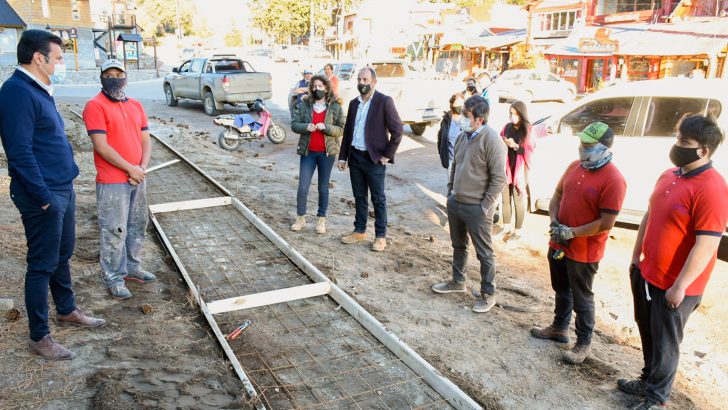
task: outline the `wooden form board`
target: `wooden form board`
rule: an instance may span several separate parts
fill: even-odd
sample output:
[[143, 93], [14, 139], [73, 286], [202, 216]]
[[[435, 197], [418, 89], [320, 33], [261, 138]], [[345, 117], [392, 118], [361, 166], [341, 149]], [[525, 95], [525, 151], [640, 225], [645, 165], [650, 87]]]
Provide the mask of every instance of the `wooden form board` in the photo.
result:
[[328, 281], [276, 290], [231, 298], [210, 302], [206, 305], [211, 314], [216, 314], [270, 305], [319, 296], [326, 295], [331, 291], [331, 284]]

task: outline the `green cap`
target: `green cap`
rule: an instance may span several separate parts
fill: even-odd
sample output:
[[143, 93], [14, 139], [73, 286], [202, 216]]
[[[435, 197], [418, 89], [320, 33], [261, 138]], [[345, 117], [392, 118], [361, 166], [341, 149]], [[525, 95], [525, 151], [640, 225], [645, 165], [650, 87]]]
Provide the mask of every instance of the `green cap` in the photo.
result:
[[608, 125], [602, 122], [594, 122], [589, 125], [581, 132], [577, 133], [577, 135], [583, 143], [589, 144], [599, 142], [608, 147], [612, 146], [614, 133], [613, 132]]

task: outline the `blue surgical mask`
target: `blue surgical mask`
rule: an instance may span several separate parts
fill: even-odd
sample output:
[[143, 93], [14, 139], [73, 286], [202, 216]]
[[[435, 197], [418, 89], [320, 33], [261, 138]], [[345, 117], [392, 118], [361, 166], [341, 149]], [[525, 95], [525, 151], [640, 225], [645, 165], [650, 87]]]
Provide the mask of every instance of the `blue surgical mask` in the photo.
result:
[[[66, 65], [62, 63], [58, 64], [54, 63], [54, 70], [53, 74], [48, 74], [41, 65], [41, 68], [49, 77], [51, 84], [58, 84], [64, 81], [67, 73], [67, 69]], [[45, 57], [48, 62], [53, 62], [47, 57]]]

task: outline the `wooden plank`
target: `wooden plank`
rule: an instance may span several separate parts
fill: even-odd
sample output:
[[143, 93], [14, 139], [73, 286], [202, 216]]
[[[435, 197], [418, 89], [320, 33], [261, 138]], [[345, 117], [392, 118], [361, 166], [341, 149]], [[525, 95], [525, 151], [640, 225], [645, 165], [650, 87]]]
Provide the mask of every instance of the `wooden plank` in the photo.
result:
[[328, 281], [311, 284], [264, 292], [221, 300], [208, 303], [207, 306], [211, 314], [216, 314], [264, 306], [324, 295], [328, 294], [331, 289], [331, 285]]
[[248, 395], [255, 404], [256, 410], [267, 410], [260, 399], [258, 401], [258, 395], [242, 367], [235, 354], [228, 343], [213, 316], [210, 312], [183, 264], [154, 214], [152, 213], [150, 217], [164, 246], [171, 256], [184, 279], [189, 289], [216, 337], [223, 350], [240, 380], [241, 380]]
[[149, 168], [145, 170], [145, 173], [149, 173], [168, 166], [171, 165], [175, 164], [181, 161], [180, 159], [175, 159]]
[[[433, 389], [441, 395], [454, 407], [461, 410], [479, 410], [483, 408], [450, 380], [444, 376], [428, 362], [363, 308], [355, 300], [332, 282], [329, 296], [338, 303], [354, 318], [419, 376], [423, 378]], [[262, 233], [278, 247], [289, 259], [313, 280], [317, 282], [327, 281], [328, 278], [241, 202], [237, 198], [233, 198], [232, 204]]]
[[231, 197], [219, 197], [215, 198], [209, 198], [194, 200], [157, 204], [148, 206], [151, 213], [162, 213], [196, 209], [211, 207], [222, 206], [231, 204]]

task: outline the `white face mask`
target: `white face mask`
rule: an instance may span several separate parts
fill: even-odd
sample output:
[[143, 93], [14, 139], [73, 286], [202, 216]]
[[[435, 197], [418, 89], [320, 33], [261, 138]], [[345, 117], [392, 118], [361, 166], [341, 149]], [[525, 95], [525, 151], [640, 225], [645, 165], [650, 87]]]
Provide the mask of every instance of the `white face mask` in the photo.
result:
[[520, 119], [518, 115], [511, 115], [511, 120], [512, 124], [516, 125], [517, 124], [520, 122]]
[[471, 120], [466, 117], [462, 115], [459, 120], [459, 124], [460, 126], [463, 131], [468, 133], [473, 132], [474, 129], [471, 123]]
[[[61, 83], [65, 78], [67, 73], [67, 69], [66, 65], [62, 63], [58, 64], [54, 63], [54, 73], [50, 74], [44, 69], [42, 65], [38, 65], [49, 78], [49, 80], [53, 85]], [[52, 62], [48, 57], [44, 57], [49, 63]]]

